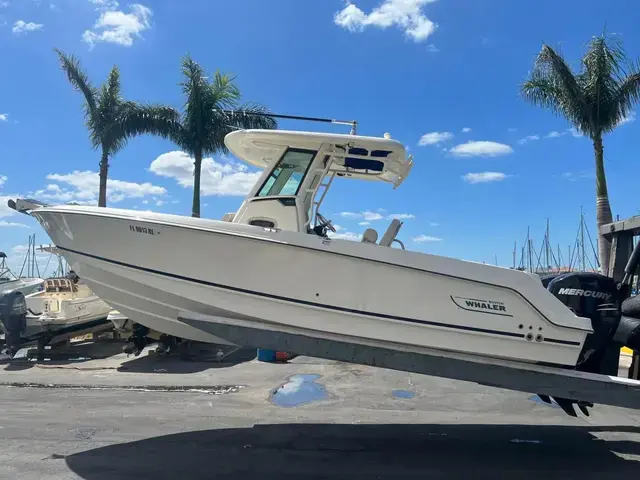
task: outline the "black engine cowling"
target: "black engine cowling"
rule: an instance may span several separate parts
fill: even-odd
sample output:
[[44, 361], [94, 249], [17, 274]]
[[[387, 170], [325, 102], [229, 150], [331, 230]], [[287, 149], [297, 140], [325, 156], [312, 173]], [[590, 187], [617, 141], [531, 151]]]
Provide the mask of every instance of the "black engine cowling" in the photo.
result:
[[0, 296], [0, 320], [4, 326], [5, 334], [5, 342], [7, 351], [11, 357], [19, 350], [21, 342], [21, 335], [24, 331], [26, 327], [26, 322], [27, 308], [24, 294], [19, 291], [13, 291]]
[[597, 273], [581, 272], [574, 272], [560, 275], [550, 281], [547, 288], [552, 293], [577, 315], [591, 320], [592, 327], [594, 332], [587, 337], [576, 366], [578, 370], [601, 373], [601, 364], [607, 349], [611, 347], [621, 319], [620, 306], [620, 295], [616, 282], [611, 278]]

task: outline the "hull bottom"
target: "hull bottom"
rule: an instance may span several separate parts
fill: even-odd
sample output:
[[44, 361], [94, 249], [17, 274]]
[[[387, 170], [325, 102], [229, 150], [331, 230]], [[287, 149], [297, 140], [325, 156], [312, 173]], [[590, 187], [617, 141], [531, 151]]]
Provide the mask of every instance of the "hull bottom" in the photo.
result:
[[159, 290], [149, 285], [136, 280], [133, 275], [125, 275], [120, 272], [114, 273], [105, 268], [82, 262], [82, 257], [74, 258], [73, 267], [79, 271], [83, 279], [99, 297], [107, 299], [112, 309], [116, 310], [133, 322], [138, 323], [157, 332], [186, 340], [224, 345], [233, 344], [217, 336], [206, 333], [178, 320], [178, 315], [181, 310], [179, 306], [185, 307], [190, 310], [193, 305], [188, 304], [183, 297]]

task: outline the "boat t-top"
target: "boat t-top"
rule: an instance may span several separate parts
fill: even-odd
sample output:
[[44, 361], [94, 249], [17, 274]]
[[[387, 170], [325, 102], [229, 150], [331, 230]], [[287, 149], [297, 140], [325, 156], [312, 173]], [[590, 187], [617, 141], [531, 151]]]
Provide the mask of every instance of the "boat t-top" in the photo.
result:
[[[297, 131], [239, 130], [226, 135], [225, 144], [238, 159], [265, 170], [235, 213], [218, 220], [118, 209], [69, 205], [47, 206], [32, 200], [20, 200], [11, 206], [34, 215], [72, 266], [96, 294], [120, 312], [147, 327], [190, 340], [249, 344], [281, 342], [280, 349], [305, 354], [290, 343], [302, 339], [384, 349], [390, 352], [424, 352], [439, 358], [470, 358], [481, 363], [504, 360], [526, 365], [575, 368], [593, 347], [587, 339], [599, 336], [592, 317], [576, 315], [560, 294], [551, 294], [552, 282], [546, 290], [538, 276], [524, 272], [413, 251], [393, 247], [402, 223], [394, 219], [384, 232], [366, 231], [360, 242], [331, 238], [332, 224], [320, 211], [328, 191], [336, 179], [377, 181], [399, 187], [411, 172], [413, 161], [401, 143], [390, 138]], [[318, 356], [346, 358], [323, 349]], [[589, 291], [577, 283], [572, 290]], [[610, 297], [591, 297], [599, 301]]]

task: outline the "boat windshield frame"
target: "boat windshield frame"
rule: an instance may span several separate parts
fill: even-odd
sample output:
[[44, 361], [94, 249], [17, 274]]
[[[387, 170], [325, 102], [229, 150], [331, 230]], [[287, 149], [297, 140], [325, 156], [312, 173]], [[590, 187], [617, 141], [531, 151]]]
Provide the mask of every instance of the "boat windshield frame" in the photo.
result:
[[[287, 147], [278, 160], [270, 169], [270, 174], [262, 183], [255, 193], [254, 198], [294, 197], [297, 197], [314, 162], [319, 150], [293, 147]], [[295, 180], [297, 184], [294, 192], [289, 192], [283, 193], [295, 173], [301, 173], [294, 168], [285, 169], [281, 168], [288, 156], [291, 154], [309, 154], [308, 159], [305, 159], [306, 165], [300, 178]], [[282, 182], [278, 186], [278, 181], [282, 176]], [[269, 186], [266, 190], [266, 194], [262, 194], [268, 184]], [[272, 193], [273, 188], [277, 188], [276, 192]], [[274, 173], [280, 168], [279, 174]]]

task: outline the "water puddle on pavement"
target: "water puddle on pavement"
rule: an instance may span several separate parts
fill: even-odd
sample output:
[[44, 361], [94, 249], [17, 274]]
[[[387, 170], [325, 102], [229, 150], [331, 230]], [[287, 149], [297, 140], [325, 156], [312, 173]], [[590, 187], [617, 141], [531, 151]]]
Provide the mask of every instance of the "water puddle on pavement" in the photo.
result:
[[298, 374], [290, 377], [286, 383], [274, 391], [271, 398], [275, 405], [283, 407], [294, 407], [305, 404], [326, 399], [328, 395], [323, 385], [316, 382], [321, 376], [317, 374]]
[[391, 395], [395, 398], [406, 399], [411, 399], [415, 397], [415, 392], [413, 392], [405, 390], [393, 390]]
[[537, 395], [533, 395], [527, 399], [529, 399], [529, 400], [539, 404], [542, 405], [552, 408], [560, 408], [559, 405], [552, 400], [552, 401], [551, 405], [545, 402]]

